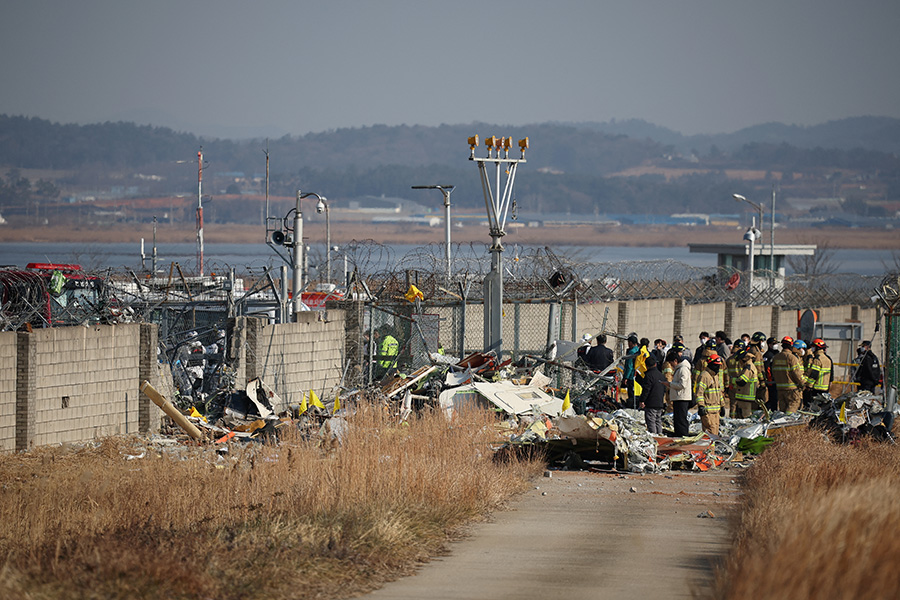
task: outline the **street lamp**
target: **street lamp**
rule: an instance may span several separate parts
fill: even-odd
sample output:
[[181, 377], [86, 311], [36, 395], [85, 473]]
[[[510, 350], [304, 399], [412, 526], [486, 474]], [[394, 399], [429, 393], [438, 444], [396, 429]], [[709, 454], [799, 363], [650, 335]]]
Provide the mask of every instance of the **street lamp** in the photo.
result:
[[[770, 218], [770, 259], [769, 270], [774, 274], [775, 270], [774, 255], [774, 242], [775, 238], [774, 234], [775, 224], [775, 189], [773, 184], [772, 199], [772, 206]], [[745, 202], [756, 208], [759, 214], [759, 228], [763, 230], [763, 206], [749, 200], [741, 194], [732, 194], [736, 200]]]
[[326, 221], [326, 283], [330, 283], [332, 270], [331, 261], [331, 245], [330, 222], [329, 204], [324, 197], [320, 198], [316, 206], [316, 211], [320, 214], [324, 213]]
[[445, 245], [446, 267], [446, 281], [450, 281], [452, 272], [451, 251], [450, 197], [451, 192], [454, 190], [455, 186], [451, 185], [431, 185], [427, 186], [411, 186], [411, 189], [437, 189], [441, 191], [443, 195], [445, 214]]
[[749, 254], [749, 292], [748, 296], [749, 300], [748, 304], [752, 304], [753, 283], [754, 275], [754, 251], [755, 253], [754, 242], [757, 237], [757, 233], [754, 227], [752, 225], [745, 233], [742, 239], [749, 241], [750, 245]]
[[[294, 322], [298, 322], [300, 309], [302, 303], [301, 296], [304, 285], [303, 278], [303, 220], [301, 208], [301, 200], [306, 198], [313, 197], [317, 198], [320, 202], [325, 200], [324, 196], [312, 192], [303, 193], [297, 189], [293, 220], [292, 258], [291, 262], [293, 279], [292, 288]], [[282, 241], [284, 245], [288, 244], [282, 235]], [[288, 218], [289, 213], [285, 216], [284, 221]]]

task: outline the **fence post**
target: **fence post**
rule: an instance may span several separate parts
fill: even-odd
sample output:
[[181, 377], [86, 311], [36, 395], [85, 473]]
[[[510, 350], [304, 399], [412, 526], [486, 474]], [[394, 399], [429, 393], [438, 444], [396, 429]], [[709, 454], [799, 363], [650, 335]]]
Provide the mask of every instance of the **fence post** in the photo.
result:
[[521, 306], [519, 302], [513, 303], [514, 311], [514, 327], [512, 359], [514, 361], [518, 360], [518, 356], [520, 351], [521, 346], [520, 327], [521, 327], [520, 312]]

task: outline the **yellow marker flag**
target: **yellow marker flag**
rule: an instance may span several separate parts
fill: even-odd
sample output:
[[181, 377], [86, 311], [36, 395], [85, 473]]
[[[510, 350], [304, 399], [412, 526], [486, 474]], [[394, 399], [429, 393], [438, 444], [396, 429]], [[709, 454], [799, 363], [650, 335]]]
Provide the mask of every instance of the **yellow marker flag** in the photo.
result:
[[305, 393], [303, 400], [298, 409], [298, 416], [299, 416], [305, 413], [308, 409], [307, 397]]
[[570, 398], [569, 391], [567, 388], [567, 392], [564, 401], [563, 400], [562, 411], [564, 412], [571, 408], [571, 403]]
[[846, 413], [846, 402], [844, 402], [841, 407], [840, 409], [839, 416], [839, 422], [843, 424], [847, 424]]
[[309, 397], [310, 395], [310, 402], [309, 400], [310, 405], [325, 409], [324, 405], [317, 396], [313, 390], [310, 390]]
[[415, 285], [411, 285], [404, 297], [410, 302], [414, 302], [417, 297], [420, 300], [424, 300], [424, 295]]
[[336, 397], [335, 400], [333, 410], [333, 414], [340, 410], [340, 401], [339, 397]]

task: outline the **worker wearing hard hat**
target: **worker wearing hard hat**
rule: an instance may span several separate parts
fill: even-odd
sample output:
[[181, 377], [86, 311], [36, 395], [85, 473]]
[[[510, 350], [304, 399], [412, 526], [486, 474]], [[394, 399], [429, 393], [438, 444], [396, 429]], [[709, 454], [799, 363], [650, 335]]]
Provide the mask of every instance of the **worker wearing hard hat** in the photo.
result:
[[805, 385], [805, 378], [800, 357], [793, 350], [794, 339], [786, 335], [781, 341], [782, 350], [774, 357], [772, 365], [773, 377], [777, 387], [779, 410], [786, 413], [796, 412], [802, 405], [802, 390]]
[[719, 435], [719, 420], [724, 412], [723, 399], [723, 388], [719, 374], [724, 363], [717, 353], [710, 353], [706, 359], [706, 365], [700, 374], [696, 383], [695, 396], [702, 425], [704, 431], [713, 435]]
[[[833, 376], [833, 363], [830, 357], [826, 353], [827, 346], [823, 339], [817, 338], [811, 342], [812, 350], [812, 354], [805, 371], [806, 383], [805, 387], [810, 400], [813, 395], [828, 393]], [[805, 403], [809, 401], [805, 398]]]

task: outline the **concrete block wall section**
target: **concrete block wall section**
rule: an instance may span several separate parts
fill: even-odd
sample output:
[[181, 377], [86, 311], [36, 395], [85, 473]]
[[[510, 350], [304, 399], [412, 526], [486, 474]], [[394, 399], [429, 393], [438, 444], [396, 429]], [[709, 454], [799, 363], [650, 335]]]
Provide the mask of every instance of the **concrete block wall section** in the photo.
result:
[[273, 407], [279, 412], [292, 404], [300, 404], [305, 393], [314, 390], [320, 397], [328, 394], [341, 379], [345, 336], [344, 312], [340, 310], [327, 310], [328, 321], [320, 320], [324, 315], [320, 310], [300, 313], [299, 322], [293, 323], [268, 325], [257, 319], [237, 319], [245, 322], [246, 336], [244, 355], [246, 365], [244, 381], [258, 377], [280, 395], [285, 405]]
[[17, 354], [17, 334], [13, 332], [0, 332], [0, 452], [7, 452], [15, 450], [16, 412]]
[[717, 330], [725, 327], [726, 307], [724, 302], [704, 304], [685, 304], [684, 309], [682, 334], [684, 338], [685, 345], [693, 350], [699, 345], [698, 337], [701, 331], [706, 331], [712, 335]]
[[[734, 315], [730, 331], [726, 330], [730, 337], [734, 340], [738, 339], [743, 333], [748, 333], [752, 336], [755, 331], [761, 331], [768, 336], [771, 329], [772, 313], [772, 306], [755, 306], [753, 307], [734, 307]], [[709, 331], [714, 334], [714, 329]]]
[[653, 299], [627, 302], [628, 332], [636, 332], [639, 338], [648, 338], [652, 349], [652, 344], [655, 339], [664, 339], [668, 343], [672, 343], [673, 329], [673, 324], [675, 320], [675, 301], [671, 299]]
[[[67, 442], [80, 442], [107, 435], [153, 430], [158, 429], [159, 411], [140, 406], [151, 402], [138, 391], [142, 376], [158, 386], [162, 375], [158, 370], [155, 344], [148, 346], [148, 342], [155, 339], [155, 325], [123, 324], [112, 326], [72, 327], [36, 330], [32, 332], [0, 333], [0, 451], [26, 450], [35, 446]], [[12, 406], [12, 418], [7, 414]], [[9, 388], [13, 390], [11, 402]]]
[[[34, 429], [30, 444], [39, 445], [81, 441], [95, 437], [124, 433], [136, 433], [139, 429], [139, 367], [141, 328], [140, 324], [122, 324], [111, 326], [53, 328], [37, 330], [30, 334], [32, 343], [36, 348], [33, 373], [38, 383], [31, 403], [34, 414]], [[68, 349], [60, 353], [59, 348]]]

